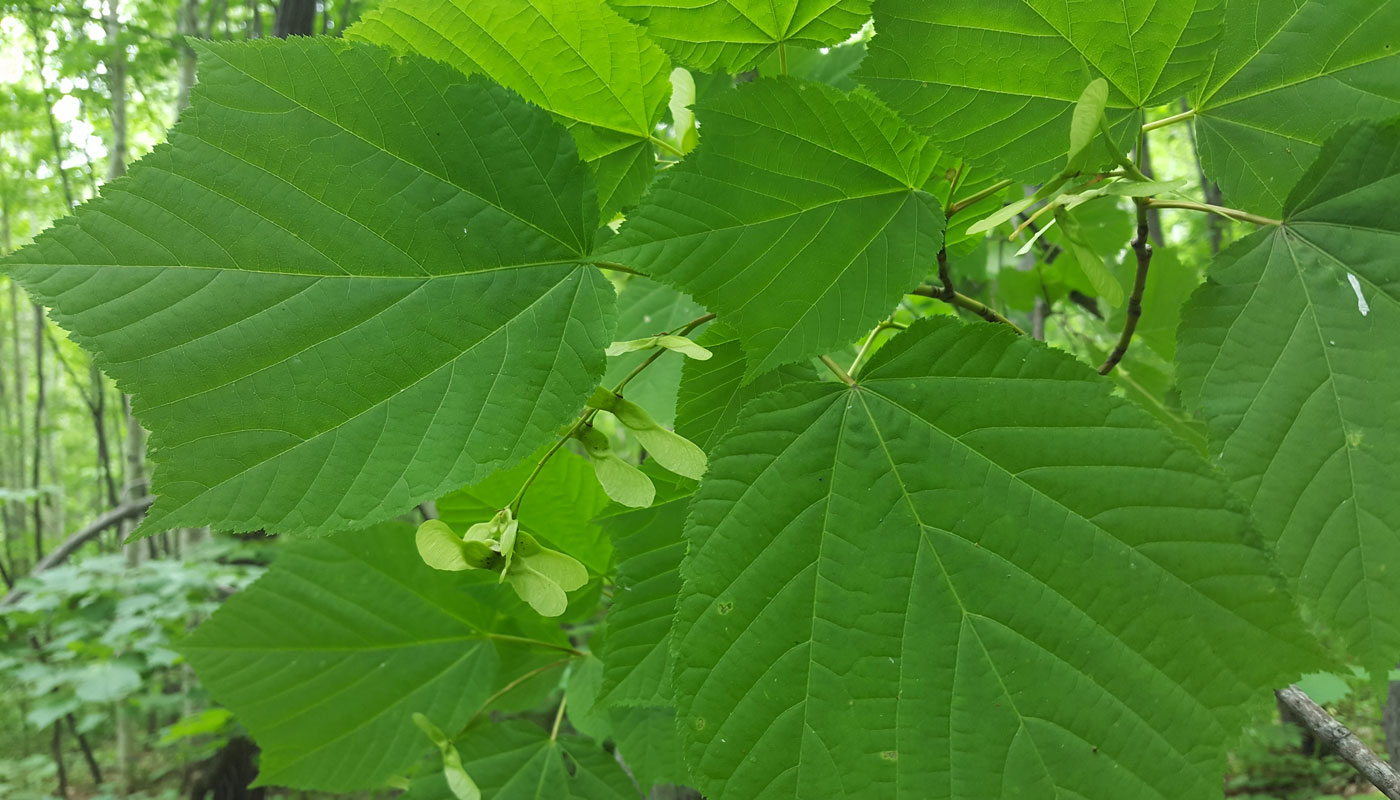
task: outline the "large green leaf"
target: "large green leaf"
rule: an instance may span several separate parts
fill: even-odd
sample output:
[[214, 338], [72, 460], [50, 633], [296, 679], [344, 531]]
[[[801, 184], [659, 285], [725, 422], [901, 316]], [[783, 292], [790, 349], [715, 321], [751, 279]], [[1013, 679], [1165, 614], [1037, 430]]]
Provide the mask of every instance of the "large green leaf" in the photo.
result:
[[1229, 0], [1223, 44], [1208, 83], [1195, 100], [1202, 163], [1232, 205], [1265, 215], [1276, 215], [1292, 187], [1315, 158], [1323, 141], [1346, 122], [1400, 116], [1400, 0]]
[[[410, 525], [390, 522], [364, 531], [288, 544], [270, 570], [252, 586], [231, 598], [180, 647], [211, 694], [251, 731], [262, 750], [260, 778], [261, 783], [336, 791], [376, 788], [421, 756], [430, 746], [410, 719], [414, 712], [424, 713], [447, 732], [459, 730], [496, 688], [496, 671], [504, 651], [520, 646], [494, 637], [523, 631], [498, 627], [494, 611], [463, 590], [468, 581], [458, 574], [433, 571], [418, 558]], [[532, 635], [549, 637], [555, 646], [567, 646], [557, 632], [547, 634], [542, 627]]]
[[[632, 781], [611, 754], [583, 738], [569, 735], [550, 737], [549, 732], [532, 723], [522, 720], [512, 720], [496, 725], [486, 725], [473, 731], [457, 743], [466, 770], [481, 789], [486, 800], [636, 800], [640, 797]], [[454, 800], [440, 771], [433, 771], [414, 781], [410, 791], [404, 795], [405, 800]]]
[[[969, 161], [1026, 181], [1043, 181], [1064, 164], [1074, 106], [1087, 84], [1101, 76], [1109, 82], [1107, 120], [1124, 143], [1131, 145], [1142, 107], [1159, 104], [1183, 95], [1207, 71], [1220, 30], [1222, 0], [1006, 0], [992, 4], [982, 0], [883, 0], [875, 5], [877, 32], [859, 76], [922, 131]], [[1103, 150], [1091, 154], [1090, 165], [1103, 160]]]
[[869, 18], [870, 0], [711, 0], [707, 2], [692, 0], [610, 0], [613, 6], [625, 14], [647, 25], [648, 32], [682, 63], [706, 71], [717, 69], [734, 74], [751, 69], [772, 52], [784, 50], [788, 44], [810, 47], [838, 44], [857, 32]]
[[884, 346], [854, 389], [838, 383], [796, 385], [754, 401], [713, 459], [687, 521], [688, 552], [674, 638], [676, 691], [690, 766], [700, 788], [715, 800], [789, 797], [978, 798], [1218, 798], [1224, 750], [1251, 701], [1312, 663], [1312, 649], [1265, 552], [1252, 542], [1244, 509], [1207, 465], [1078, 361], [998, 327], [926, 319]]
[[588, 253], [597, 218], [594, 192], [569, 137], [544, 114], [498, 87], [419, 57], [398, 58], [382, 48], [301, 38], [240, 45], [201, 45], [201, 77], [191, 106], [169, 140], [78, 212], [7, 261], [11, 272], [135, 399], [136, 415], [151, 432], [157, 500], [141, 532], [202, 524], [224, 529], [322, 533], [376, 522], [519, 460], [553, 437], [599, 380], [612, 324], [613, 289], [596, 269], [577, 263]]
[[610, 705], [665, 707], [674, 705], [669, 648], [669, 636], [680, 586], [679, 567], [686, 548], [681, 534], [690, 497], [689, 492], [647, 508], [614, 515], [603, 521], [618, 553], [618, 567], [612, 605], [609, 610], [599, 655], [603, 662], [602, 694]]
[[606, 216], [639, 198], [655, 172], [652, 137], [670, 95], [670, 61], [642, 29], [619, 16], [602, 0], [386, 0], [347, 32], [347, 36], [426, 55], [450, 64], [466, 74], [482, 73], [549, 111], [572, 131], [582, 158], [591, 164], [599, 187], [599, 202]]
[[1184, 312], [1178, 347], [1179, 373], [1187, 399], [1207, 421], [1214, 451], [1252, 507], [1263, 533], [1274, 543], [1280, 566], [1319, 621], [1335, 629], [1367, 668], [1383, 672], [1400, 657], [1400, 631], [1394, 616], [1400, 602], [1400, 472], [1400, 372], [1400, 214], [1400, 123], [1349, 126], [1334, 136], [1290, 196], [1282, 227], [1257, 233], [1226, 250]]
[[766, 79], [744, 84], [700, 108], [704, 129], [698, 150], [662, 178], [619, 233], [602, 248], [610, 256], [685, 291], [735, 328], [746, 345], [749, 377], [847, 344], [868, 330], [931, 269], [943, 240], [944, 219], [939, 202], [919, 189], [928, 181], [939, 154], [888, 110], [864, 93], [844, 94], [827, 86], [788, 79]]

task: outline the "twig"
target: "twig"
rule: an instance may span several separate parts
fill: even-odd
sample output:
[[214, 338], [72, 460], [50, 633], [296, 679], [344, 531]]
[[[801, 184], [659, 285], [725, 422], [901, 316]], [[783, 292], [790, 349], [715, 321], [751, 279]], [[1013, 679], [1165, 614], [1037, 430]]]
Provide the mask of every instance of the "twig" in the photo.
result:
[[1127, 303], [1124, 325], [1118, 342], [1098, 370], [1100, 375], [1107, 375], [1118, 365], [1128, 350], [1142, 313], [1141, 303], [1144, 293], [1153, 251], [1149, 240], [1150, 230], [1147, 213], [1148, 204], [1144, 202], [1137, 202], [1137, 234], [1129, 245], [1136, 255], [1137, 267], [1133, 287]]
[[937, 299], [955, 306], [972, 312], [989, 322], [1003, 324], [1009, 326], [1019, 334], [1025, 335], [1025, 331], [1010, 320], [993, 309], [974, 299], [961, 294], [955, 291], [949, 294], [942, 288], [926, 284], [915, 288], [909, 294]]
[[961, 211], [994, 194], [1003, 190], [1012, 185], [1012, 180], [1004, 179], [992, 185], [981, 190], [966, 198], [951, 204], [947, 209], [946, 216], [949, 220]]
[[1173, 201], [1148, 198], [1144, 201], [1149, 208], [1163, 208], [1192, 210], [1216, 214], [1234, 220], [1248, 222], [1262, 226], [1276, 226], [1284, 224], [1280, 220], [1264, 217], [1240, 210], [1214, 205], [1189, 201]]
[[1400, 775], [1390, 765], [1379, 758], [1348, 729], [1317, 704], [1304, 692], [1294, 684], [1286, 688], [1277, 690], [1275, 694], [1280, 702], [1297, 716], [1302, 723], [1334, 752], [1354, 768], [1391, 800], [1400, 800]]
[[644, 274], [632, 268], [617, 262], [602, 260], [593, 260], [587, 263], [589, 263], [598, 268], [633, 275], [642, 275]]
[[452, 737], [453, 741], [459, 740], [471, 727], [475, 720], [488, 710], [492, 704], [525, 682], [549, 670], [570, 663], [571, 657], [566, 657], [534, 669], [514, 679], [488, 697], [473, 714], [468, 721], [456, 735]]

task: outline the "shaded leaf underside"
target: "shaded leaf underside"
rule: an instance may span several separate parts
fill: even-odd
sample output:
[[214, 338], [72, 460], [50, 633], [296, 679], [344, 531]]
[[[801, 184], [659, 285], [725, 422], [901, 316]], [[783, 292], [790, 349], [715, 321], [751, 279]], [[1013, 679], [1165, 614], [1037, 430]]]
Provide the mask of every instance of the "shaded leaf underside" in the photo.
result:
[[589, 249], [597, 218], [592, 186], [567, 135], [507, 91], [420, 58], [399, 59], [378, 48], [314, 39], [229, 46], [202, 45], [201, 82], [185, 118], [163, 145], [79, 211], [8, 261], [12, 273], [134, 398], [137, 417], [150, 430], [157, 500], [141, 532], [186, 525], [319, 533], [374, 523], [515, 462], [548, 440], [598, 381], [613, 314], [613, 289], [595, 269], [576, 263]]
[[675, 642], [675, 681], [688, 757], [701, 789], [717, 798], [814, 796], [956, 798], [1115, 796], [1178, 798], [1217, 796], [1220, 757], [1250, 698], [1309, 664], [1290, 604], [1262, 551], [1248, 541], [1245, 514], [1206, 465], [1076, 362], [989, 326], [969, 328], [930, 319], [886, 344], [854, 391], [838, 384], [796, 386], [758, 399], [718, 451], [691, 511]]
[[1394, 210], [1400, 202], [1400, 125], [1356, 125], [1337, 134], [1292, 194], [1283, 227], [1242, 240], [1223, 255], [1185, 309], [1178, 350], [1179, 372], [1186, 397], [1208, 423], [1213, 449], [1243, 496], [1250, 501], [1262, 532], [1275, 544], [1280, 567], [1319, 622], [1339, 632], [1354, 656], [1372, 671], [1387, 671], [1400, 653], [1400, 627], [1394, 623], [1394, 609], [1400, 606], [1400, 577], [1386, 566], [1400, 562], [1400, 436], [1394, 422], [1400, 415], [1400, 307], [1400, 224]]

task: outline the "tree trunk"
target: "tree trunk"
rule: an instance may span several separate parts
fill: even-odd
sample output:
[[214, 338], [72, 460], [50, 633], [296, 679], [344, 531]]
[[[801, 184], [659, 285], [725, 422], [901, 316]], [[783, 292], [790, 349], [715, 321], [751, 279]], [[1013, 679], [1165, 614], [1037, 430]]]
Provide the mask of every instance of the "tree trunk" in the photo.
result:
[[[196, 56], [191, 46], [183, 38], [179, 44], [176, 104], [176, 119], [188, 107], [190, 91], [196, 80]], [[198, 21], [198, 0], [182, 0], [178, 15], [177, 32], [183, 37], [195, 37], [199, 36]]]
[[1389, 683], [1387, 697], [1382, 709], [1382, 727], [1385, 739], [1385, 745], [1389, 762], [1393, 765], [1400, 765], [1400, 681], [1393, 681]]
[[44, 365], [44, 332], [45, 318], [42, 306], [34, 303], [34, 345], [36, 389], [36, 396], [32, 427], [33, 449], [31, 479], [31, 488], [35, 493], [32, 506], [33, 537], [36, 562], [43, 558], [43, 496], [41, 492], [44, 436], [43, 428], [46, 398], [46, 387]]
[[[124, 445], [125, 471], [125, 482], [122, 499], [125, 505], [146, 496], [148, 492], [144, 465], [146, 432], [132, 414], [130, 396], [123, 395], [123, 402], [127, 432]], [[124, 545], [125, 560], [129, 566], [135, 566], [142, 561], [141, 546], [139, 542]], [[121, 540], [124, 542], [136, 525], [136, 520], [123, 521], [119, 529]]]
[[316, 0], [280, 0], [278, 5], [274, 23], [273, 36], [283, 38], [294, 35], [300, 35], [309, 36], [313, 34], [316, 12]]
[[111, 181], [124, 175], [127, 150], [127, 91], [126, 82], [127, 60], [125, 48], [121, 40], [121, 26], [118, 16], [119, 0], [107, 0], [104, 6], [104, 27], [110, 51], [105, 61], [106, 75], [110, 96], [110, 110], [112, 129], [111, 141], [108, 150], [108, 161], [107, 180]]

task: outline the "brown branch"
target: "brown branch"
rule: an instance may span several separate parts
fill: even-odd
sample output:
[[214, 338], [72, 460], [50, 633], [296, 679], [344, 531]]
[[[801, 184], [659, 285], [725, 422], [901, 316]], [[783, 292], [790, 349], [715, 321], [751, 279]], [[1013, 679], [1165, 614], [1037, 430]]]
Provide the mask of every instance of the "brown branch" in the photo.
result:
[[[154, 501], [153, 497], [147, 496], [126, 503], [105, 513], [83, 528], [70, 535], [65, 541], [35, 564], [28, 576], [34, 576], [65, 561], [85, 543], [95, 538], [105, 530], [126, 520], [138, 517], [144, 513]], [[25, 595], [24, 591], [11, 591], [0, 599], [0, 608], [8, 607]]]
[[1301, 723], [1391, 800], [1400, 800], [1400, 776], [1393, 767], [1379, 758], [1347, 728], [1314, 702], [1309, 696], [1295, 685], [1275, 691], [1278, 700], [1298, 717]]
[[1136, 255], [1137, 269], [1132, 290], [1128, 299], [1123, 329], [1117, 344], [1098, 370], [1101, 375], [1107, 375], [1117, 366], [1129, 349], [1137, 325], [1142, 313], [1142, 301], [1153, 251], [1149, 238], [1150, 234], [1147, 203], [1139, 202], [1137, 206], [1137, 233], [1130, 246]]

